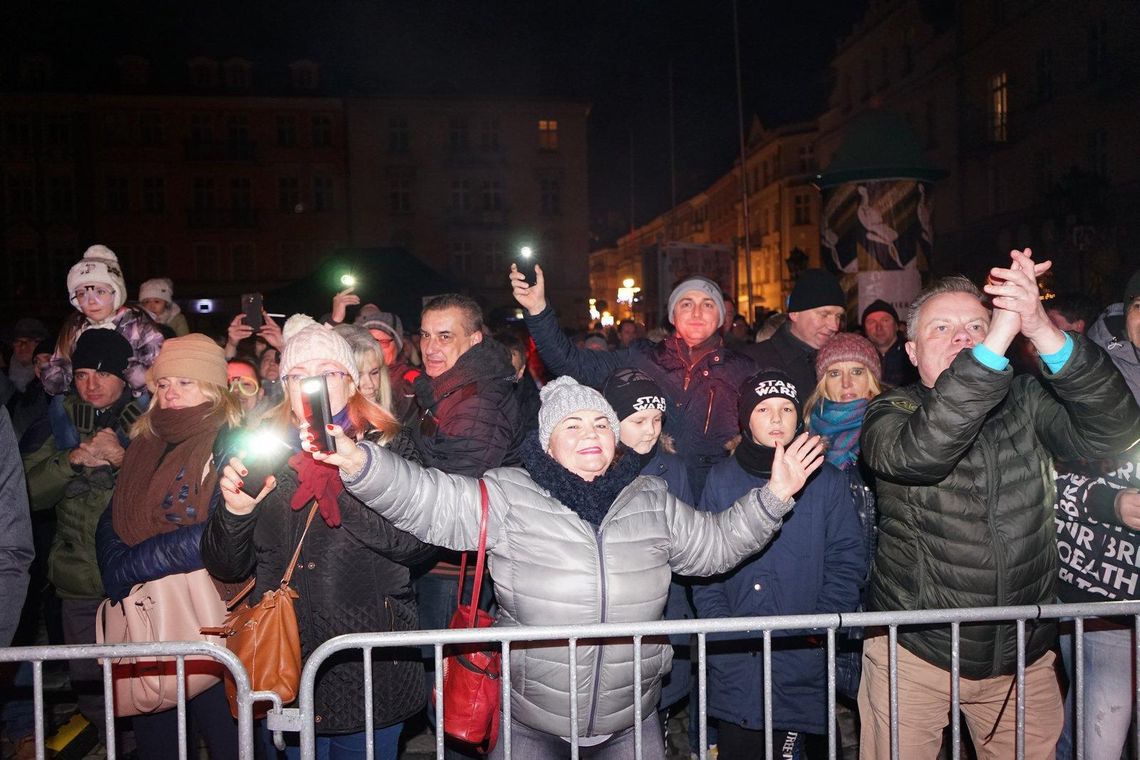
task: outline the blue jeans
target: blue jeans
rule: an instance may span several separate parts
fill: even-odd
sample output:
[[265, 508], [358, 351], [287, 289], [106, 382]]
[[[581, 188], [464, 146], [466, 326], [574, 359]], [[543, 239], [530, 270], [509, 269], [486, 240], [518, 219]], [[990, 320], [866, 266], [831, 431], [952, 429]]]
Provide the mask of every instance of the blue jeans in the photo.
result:
[[[317, 735], [315, 745], [317, 760], [365, 760], [367, 756], [366, 733], [362, 731], [352, 734], [330, 735]], [[404, 725], [402, 722], [374, 731], [374, 760], [397, 760], [399, 740]], [[272, 741], [272, 734], [266, 730], [263, 735], [265, 739], [266, 755], [270, 760], [276, 760], [283, 757], [289, 760], [300, 760], [300, 749], [297, 743], [288, 745], [283, 753], [278, 753]]]
[[[1083, 634], [1084, 646], [1082, 690], [1083, 694], [1084, 758], [1119, 758], [1127, 740], [1133, 715], [1133, 668], [1132, 631], [1128, 628], [1097, 630], [1088, 630], [1098, 622], [1090, 619]], [[1065, 701], [1065, 724], [1057, 749], [1056, 760], [1069, 760], [1075, 756], [1075, 668], [1074, 635], [1066, 634], [1060, 637], [1064, 666], [1071, 685]]]

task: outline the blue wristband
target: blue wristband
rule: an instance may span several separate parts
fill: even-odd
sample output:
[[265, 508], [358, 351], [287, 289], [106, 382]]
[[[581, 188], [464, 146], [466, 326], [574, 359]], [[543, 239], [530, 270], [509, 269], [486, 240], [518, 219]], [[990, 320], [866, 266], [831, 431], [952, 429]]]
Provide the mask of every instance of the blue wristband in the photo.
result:
[[997, 354], [983, 344], [977, 344], [972, 349], [972, 354], [977, 361], [984, 366], [992, 370], [999, 372], [1004, 371], [1009, 365], [1009, 360], [1005, 357]]
[[1050, 373], [1055, 374], [1063, 368], [1073, 353], [1074, 347], [1074, 342], [1070, 334], [1065, 333], [1065, 341], [1062, 347], [1058, 351], [1048, 355], [1042, 354], [1040, 358], [1050, 372]]

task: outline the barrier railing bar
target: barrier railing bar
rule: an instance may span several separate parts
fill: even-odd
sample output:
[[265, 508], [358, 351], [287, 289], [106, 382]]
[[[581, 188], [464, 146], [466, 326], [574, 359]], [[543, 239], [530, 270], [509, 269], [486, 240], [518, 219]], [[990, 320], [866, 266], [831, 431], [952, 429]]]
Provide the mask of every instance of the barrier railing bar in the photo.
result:
[[43, 663], [40, 659], [32, 662], [33, 670], [33, 689], [36, 756], [37, 760], [44, 760], [45, 750], [44, 721], [43, 716], [44, 709], [43, 688]]
[[1075, 618], [1073, 622], [1074, 626], [1074, 648], [1073, 652], [1074, 664], [1074, 681], [1070, 688], [1074, 689], [1075, 722], [1074, 727], [1075, 745], [1074, 749], [1077, 760], [1083, 760], [1084, 754], [1084, 722], [1083, 718], [1084, 706], [1084, 689], [1083, 685], [1084, 673], [1084, 618]]
[[437, 642], [434, 646], [434, 693], [436, 724], [436, 754], [437, 760], [444, 760], [445, 754], [445, 735], [443, 729], [443, 670], [444, 660], [442, 651], [443, 645]]
[[505, 641], [501, 644], [502, 654], [501, 696], [502, 708], [502, 724], [500, 733], [503, 742], [504, 756], [509, 760], [511, 756], [511, 742], [512, 738], [511, 725], [511, 688], [510, 643]]
[[773, 744], [771, 692], [771, 631], [763, 631], [763, 689], [765, 724], [765, 760], [772, 760], [773, 754]]
[[114, 720], [114, 695], [112, 673], [112, 660], [109, 656], [102, 659], [104, 700], [104, 717], [106, 732], [106, 741], [107, 757], [112, 758], [117, 757], [116, 750], [116, 742]]
[[577, 676], [577, 638], [569, 638], [569, 657], [568, 661], [569, 671], [570, 726], [571, 760], [578, 760], [579, 755], [578, 734], [579, 728]]
[[177, 684], [176, 688], [177, 710], [177, 729], [180, 760], [187, 760], [188, 751], [187, 746], [186, 704], [185, 677], [185, 658], [181, 655], [176, 657], [176, 672]]
[[960, 624], [954, 621], [951, 625], [951, 728], [952, 743], [951, 757], [956, 758], [961, 757], [960, 749], [961, 741], [960, 694]]
[[899, 731], [898, 727], [899, 719], [898, 686], [897, 639], [897, 626], [890, 626], [888, 630], [889, 658], [889, 711], [891, 755], [891, 760], [899, 760]]
[[826, 632], [827, 640], [827, 684], [828, 756], [829, 760], [836, 760], [836, 665], [835, 661], [836, 655], [836, 643], [835, 630], [829, 628]]
[[1133, 705], [1134, 714], [1133, 719], [1133, 758], [1140, 752], [1140, 613], [1134, 617], [1133, 636], [1133, 644], [1134, 648], [1133, 659], [1134, 668], [1133, 679], [1134, 686]]
[[1017, 651], [1016, 670], [1016, 693], [1015, 752], [1016, 760], [1024, 760], [1025, 752], [1025, 723], [1026, 643], [1025, 620], [1019, 619], [1016, 623]]
[[700, 631], [697, 635], [698, 671], [698, 712], [699, 760], [707, 760], [708, 750], [707, 721], [707, 677], [706, 654], [706, 634]]
[[374, 734], [373, 695], [373, 674], [372, 647], [363, 648], [364, 699], [365, 707], [365, 727], [366, 759], [371, 760], [375, 759]]
[[642, 640], [641, 636], [634, 636], [633, 641], [634, 683], [634, 752], [636, 760], [642, 760], [643, 756], [642, 743], [643, 745], [642, 722], [643, 718], [641, 701], [642, 693], [641, 679], [642, 675], [641, 658]]

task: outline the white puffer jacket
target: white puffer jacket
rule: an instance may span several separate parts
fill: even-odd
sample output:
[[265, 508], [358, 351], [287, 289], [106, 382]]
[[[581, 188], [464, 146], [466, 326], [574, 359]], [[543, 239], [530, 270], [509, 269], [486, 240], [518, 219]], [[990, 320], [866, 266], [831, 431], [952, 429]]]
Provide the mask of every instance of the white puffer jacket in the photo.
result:
[[[698, 577], [724, 572], [764, 546], [777, 531], [794, 501], [781, 502], [766, 488], [752, 491], [721, 514], [698, 512], [668, 493], [664, 480], [640, 476], [621, 491], [597, 531], [533, 481], [522, 468], [489, 470], [484, 477], [490, 497], [487, 549], [499, 607], [498, 626], [555, 625], [653, 621], [662, 617], [672, 572]], [[578, 726], [570, 726], [568, 647], [539, 643], [511, 649], [512, 718], [532, 728], [562, 737], [607, 735], [632, 727], [634, 717], [633, 644], [579, 645], [577, 653]], [[480, 512], [478, 480], [418, 466], [367, 442], [368, 463], [355, 477], [344, 477], [346, 487], [398, 527], [429, 543], [456, 550], [477, 549]], [[655, 710], [662, 676], [671, 669], [671, 647], [646, 640], [642, 647], [642, 715]]]

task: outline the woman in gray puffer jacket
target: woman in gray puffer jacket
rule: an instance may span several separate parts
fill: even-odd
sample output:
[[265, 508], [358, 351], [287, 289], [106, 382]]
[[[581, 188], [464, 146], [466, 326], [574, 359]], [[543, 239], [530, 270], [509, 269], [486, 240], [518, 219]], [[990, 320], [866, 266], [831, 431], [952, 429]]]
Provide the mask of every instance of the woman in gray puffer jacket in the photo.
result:
[[[769, 485], [746, 494], [722, 514], [701, 513], [669, 494], [662, 479], [638, 476], [638, 457], [614, 457], [619, 420], [600, 392], [561, 377], [543, 388], [538, 432], [530, 436], [522, 453], [526, 469], [499, 468], [483, 476], [491, 499], [486, 544], [499, 607], [499, 626], [644, 622], [662, 618], [672, 572], [701, 576], [724, 572], [765, 545], [776, 532], [806, 479], [822, 462], [819, 438], [802, 436], [778, 453]], [[580, 645], [577, 651], [577, 725], [571, 725], [568, 647], [543, 643], [513, 648], [510, 666], [512, 694], [512, 745], [515, 757], [544, 758], [565, 755], [572, 731], [599, 758], [631, 755], [634, 738], [633, 647], [627, 643]], [[345, 486], [366, 504], [423, 541], [458, 550], [477, 549], [480, 517], [479, 481], [417, 466], [368, 443], [358, 445], [337, 435], [338, 454], [313, 456], [339, 465]], [[665, 757], [656, 709], [662, 676], [670, 671], [671, 649], [666, 643], [646, 640], [642, 647], [643, 749], [647, 758]]]

